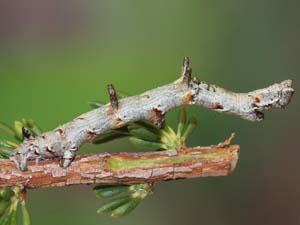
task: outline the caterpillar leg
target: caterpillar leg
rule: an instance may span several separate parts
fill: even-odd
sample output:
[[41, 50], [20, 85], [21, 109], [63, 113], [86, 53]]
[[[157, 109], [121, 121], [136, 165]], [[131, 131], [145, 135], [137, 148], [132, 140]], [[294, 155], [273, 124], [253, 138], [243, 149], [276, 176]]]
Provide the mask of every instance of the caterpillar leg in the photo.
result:
[[23, 171], [27, 170], [27, 154], [22, 154], [15, 152], [10, 155], [9, 159], [14, 162], [17, 168]]
[[40, 161], [44, 160], [46, 158], [42, 155], [38, 155], [35, 160], [36, 165], [38, 165]]
[[68, 150], [64, 152], [61, 160], [60, 165], [61, 167], [65, 168], [69, 167], [69, 166], [73, 160], [75, 156], [75, 151], [73, 150]]

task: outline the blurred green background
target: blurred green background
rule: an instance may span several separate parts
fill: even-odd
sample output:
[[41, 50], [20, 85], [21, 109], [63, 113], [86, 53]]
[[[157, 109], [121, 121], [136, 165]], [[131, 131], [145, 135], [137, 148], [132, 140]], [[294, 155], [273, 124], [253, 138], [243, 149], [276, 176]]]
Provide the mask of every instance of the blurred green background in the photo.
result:
[[[190, 56], [193, 73], [201, 79], [235, 91], [248, 91], [287, 79], [293, 79], [296, 93], [287, 110], [274, 110], [266, 114], [266, 119], [261, 123], [252, 123], [233, 116], [217, 114], [206, 109], [191, 107], [189, 113], [196, 116], [201, 122], [189, 141], [190, 146], [215, 144], [226, 138], [234, 130], [237, 134], [234, 142], [241, 145], [240, 160], [234, 173], [228, 177], [183, 180], [156, 184], [155, 194], [145, 200], [132, 214], [120, 219], [112, 219], [105, 215], [98, 215], [94, 212], [100, 204], [89, 186], [77, 186], [65, 188], [55, 188], [29, 191], [28, 203], [34, 225], [58, 224], [63, 225], [102, 224], [155, 225], [182, 225], [205, 224], [209, 225], [286, 224], [300, 224], [300, 182], [299, 119], [300, 105], [299, 100], [300, 16], [299, 12], [300, 2], [295, 0], [254, 0], [250, 1], [240, 0], [216, 1], [192, 0], [112, 1], [44, 0], [12, 1], [0, 0], [0, 119], [11, 124], [15, 119], [33, 118], [47, 131], [88, 110], [87, 100], [107, 99], [106, 84], [113, 83], [117, 89], [134, 94], [174, 81], [180, 74], [180, 67], [183, 55]], [[80, 152], [125, 151], [137, 150], [126, 139], [95, 147], [86, 144]], [[175, 125], [176, 113], [176, 109], [167, 115], [168, 122]]]

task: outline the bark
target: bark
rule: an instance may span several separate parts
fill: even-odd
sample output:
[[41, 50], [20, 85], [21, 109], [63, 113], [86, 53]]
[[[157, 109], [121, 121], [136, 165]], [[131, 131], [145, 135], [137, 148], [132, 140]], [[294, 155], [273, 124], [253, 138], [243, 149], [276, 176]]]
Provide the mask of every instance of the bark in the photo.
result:
[[215, 146], [204, 147], [184, 148], [177, 150], [172, 150], [142, 153], [105, 153], [93, 155], [83, 155], [77, 156], [71, 165], [65, 169], [60, 167], [57, 158], [53, 159], [45, 160], [37, 164], [33, 161], [28, 162], [28, 171], [22, 171], [16, 168], [14, 163], [9, 160], [3, 159], [0, 160], [0, 187], [19, 186], [26, 188], [58, 187], [79, 184], [92, 184], [97, 183], [108, 184], [124, 184], [162, 181], [189, 178], [197, 177], [218, 176], [225, 176], [231, 173], [234, 169], [238, 159], [238, 155], [239, 145], [229, 145], [231, 138], [226, 141]]

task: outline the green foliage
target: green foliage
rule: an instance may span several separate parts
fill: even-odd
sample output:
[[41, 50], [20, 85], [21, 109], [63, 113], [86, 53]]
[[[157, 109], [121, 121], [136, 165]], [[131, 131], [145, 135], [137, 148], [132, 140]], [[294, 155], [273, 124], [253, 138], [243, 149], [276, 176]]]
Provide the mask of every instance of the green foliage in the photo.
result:
[[25, 200], [23, 201], [21, 201], [21, 211], [23, 222], [22, 224], [25, 225], [30, 225], [31, 223], [31, 221], [29, 213], [27, 209]]
[[0, 122], [0, 132], [3, 133], [8, 134], [10, 136], [14, 136], [15, 134], [14, 130], [10, 127], [4, 123], [2, 122]]
[[2, 122], [0, 122], [0, 135], [3, 134], [12, 138], [16, 143], [12, 142], [14, 147], [18, 146], [17, 142], [18, 143], [19, 143], [23, 141], [24, 137], [23, 138], [22, 127], [23, 127], [27, 128], [33, 135], [34, 136], [40, 135], [42, 132], [42, 131], [38, 125], [31, 119], [23, 119], [20, 121], [16, 121], [14, 122], [14, 126], [13, 128], [6, 124]]
[[29, 225], [31, 224], [29, 215], [28, 211], [26, 207], [25, 201], [26, 200], [21, 197], [21, 191], [19, 187], [14, 187], [10, 188], [1, 188], [0, 191], [0, 225], [17, 225], [17, 211], [19, 207], [21, 207], [22, 223], [24, 225]]
[[117, 139], [126, 137], [130, 136], [130, 132], [129, 134], [127, 127], [121, 127], [123, 128], [116, 129], [112, 131], [108, 132], [104, 134], [100, 135], [93, 140], [93, 143], [96, 144], [100, 144], [111, 141]]
[[0, 139], [0, 158], [8, 158], [11, 153], [15, 148], [14, 143], [7, 140], [4, 140]]
[[152, 193], [153, 189], [153, 184], [143, 183], [145, 184], [122, 185], [99, 185], [94, 188], [97, 197], [102, 199], [105, 198], [109, 198], [116, 197], [111, 199], [100, 207], [97, 211], [97, 213], [110, 213], [112, 217], [121, 217], [126, 215], [136, 208], [143, 199], [147, 196]]
[[[21, 189], [18, 187], [13, 187], [9, 188], [5, 187], [6, 188], [0, 188], [0, 225], [17, 225], [17, 211], [19, 207], [21, 210], [21, 220], [23, 225], [30, 225], [31, 223], [29, 214], [27, 209], [25, 200], [21, 193]], [[20, 121], [15, 121], [13, 128], [1, 122], [0, 123], [0, 134], [3, 134], [9, 137], [14, 141], [7, 140], [0, 137], [0, 158], [9, 158], [9, 156], [24, 138], [22, 130], [23, 127], [27, 128], [34, 137], [42, 133], [42, 131], [36, 123], [31, 119], [23, 119]]]

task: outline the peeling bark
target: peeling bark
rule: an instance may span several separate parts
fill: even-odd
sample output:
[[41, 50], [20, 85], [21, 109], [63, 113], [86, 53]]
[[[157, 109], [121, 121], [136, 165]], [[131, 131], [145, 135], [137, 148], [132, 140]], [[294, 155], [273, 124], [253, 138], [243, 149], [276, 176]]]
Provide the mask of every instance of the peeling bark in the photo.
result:
[[93, 184], [97, 183], [106, 184], [125, 184], [162, 181], [197, 177], [218, 176], [225, 176], [231, 173], [234, 169], [238, 159], [238, 155], [239, 145], [228, 145], [231, 139], [228, 140], [215, 146], [204, 147], [184, 148], [177, 150], [172, 150], [142, 153], [106, 153], [91, 155], [83, 155], [77, 156], [71, 165], [65, 169], [60, 167], [57, 159], [42, 160], [38, 165], [33, 161], [28, 162], [28, 171], [22, 171], [16, 168], [14, 163], [9, 160], [4, 159], [0, 159], [0, 187], [20, 186], [26, 188], [58, 187], [79, 184]]

